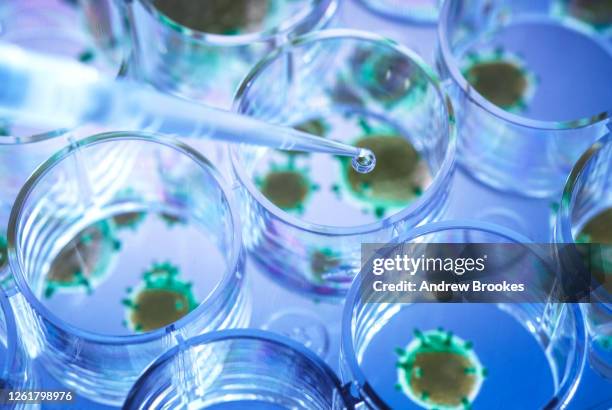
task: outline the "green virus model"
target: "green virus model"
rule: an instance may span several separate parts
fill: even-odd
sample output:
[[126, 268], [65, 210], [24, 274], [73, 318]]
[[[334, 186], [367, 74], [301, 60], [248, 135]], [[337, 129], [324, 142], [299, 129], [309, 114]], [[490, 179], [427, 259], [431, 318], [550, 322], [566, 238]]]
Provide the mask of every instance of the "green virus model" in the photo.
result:
[[596, 215], [587, 222], [581, 230], [577, 238], [577, 242], [584, 243], [589, 243], [612, 244], [612, 207], [610, 207]]
[[372, 172], [364, 174], [356, 172], [348, 161], [342, 158], [344, 179], [350, 193], [359, 200], [373, 206], [375, 214], [380, 218], [384, 216], [388, 209], [394, 207], [404, 207], [420, 196], [431, 182], [432, 177], [426, 162], [408, 139], [396, 134], [380, 134], [372, 130], [373, 134], [368, 134], [351, 143], [352, 145], [370, 149], [376, 155], [377, 161], [376, 167]]
[[399, 359], [397, 364], [398, 372], [398, 384], [395, 386], [414, 402], [423, 408], [442, 410], [469, 409], [472, 403], [478, 394], [487, 372], [481, 364], [470, 343], [442, 329], [423, 332], [415, 329], [415, 339], [404, 349], [396, 349]]
[[191, 283], [179, 279], [179, 268], [167, 262], [160, 264], [154, 264], [151, 269], [144, 273], [142, 284], [135, 288], [128, 288], [129, 298], [122, 302], [127, 308], [125, 325], [136, 332], [147, 332], [167, 326], [175, 322], [196, 308], [198, 304], [194, 296]]
[[339, 254], [328, 248], [320, 248], [311, 253], [310, 260], [310, 267], [316, 281], [319, 283], [325, 282], [325, 275], [331, 271], [337, 268], [341, 265], [341, 262]]
[[275, 7], [273, 0], [210, 0], [204, 1], [182, 0], [155, 0], [154, 5], [159, 11], [172, 20], [190, 29], [208, 33], [224, 35], [233, 35], [247, 33], [261, 30], [267, 17]]
[[265, 197], [278, 207], [286, 211], [297, 211], [299, 214], [303, 212], [305, 203], [312, 192], [318, 189], [317, 185], [312, 183], [307, 175], [308, 171], [297, 169], [291, 160], [286, 166], [279, 166], [273, 163], [270, 170], [263, 178], [259, 177], [255, 178], [256, 185]]
[[598, 213], [587, 222], [577, 235], [576, 242], [594, 244], [590, 249], [589, 255], [590, 259], [589, 263], [592, 277], [596, 283], [604, 288], [610, 293], [612, 293], [612, 263], [612, 207]]
[[115, 237], [112, 222], [106, 221], [100, 221], [85, 228], [62, 249], [53, 260], [47, 274], [44, 293], [47, 298], [51, 297], [58, 290], [72, 291], [84, 288], [90, 293], [93, 288], [108, 272], [115, 253], [120, 249], [120, 243]]
[[[125, 229], [136, 230], [145, 220], [147, 213], [143, 211], [131, 211], [129, 212], [124, 212], [113, 215], [112, 219], [115, 225], [119, 229]], [[131, 201], [139, 201], [141, 200], [132, 188], [128, 188], [122, 191], [116, 196], [119, 203], [127, 203]]]
[[374, 49], [358, 49], [351, 58], [351, 62], [354, 72], [354, 81], [365, 89], [373, 98], [387, 106], [391, 106], [401, 102], [405, 105], [419, 101], [423, 96], [428, 86], [428, 82], [419, 67], [404, 57], [378, 51]]
[[161, 219], [165, 222], [168, 227], [172, 227], [176, 225], [186, 225], [187, 223], [187, 219], [170, 213], [165, 212], [161, 212], [159, 215]]
[[491, 53], [471, 54], [467, 56], [467, 63], [463, 70], [463, 74], [468, 82], [485, 98], [492, 103], [505, 110], [512, 112], [519, 112], [525, 109], [529, 100], [533, 95], [536, 82], [534, 77], [525, 67], [524, 63], [519, 59], [501, 50], [497, 50]]
[[595, 30], [608, 33], [612, 28], [612, 3], [608, 0], [558, 0], [554, 9], [555, 13], [564, 16], [568, 15], [589, 25]]
[[144, 220], [146, 216], [146, 212], [141, 212], [135, 211], [133, 212], [125, 212], [117, 214], [112, 217], [113, 221], [118, 229], [128, 229], [135, 230], [141, 225]]

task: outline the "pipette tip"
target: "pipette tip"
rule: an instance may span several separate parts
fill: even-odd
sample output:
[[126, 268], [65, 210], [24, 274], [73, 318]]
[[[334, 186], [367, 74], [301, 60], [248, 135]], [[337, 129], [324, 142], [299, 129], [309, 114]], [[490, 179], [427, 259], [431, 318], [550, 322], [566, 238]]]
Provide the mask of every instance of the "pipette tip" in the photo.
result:
[[352, 166], [354, 170], [360, 173], [368, 173], [372, 171], [375, 167], [376, 163], [376, 158], [373, 152], [367, 149], [361, 149], [358, 155], [352, 158]]

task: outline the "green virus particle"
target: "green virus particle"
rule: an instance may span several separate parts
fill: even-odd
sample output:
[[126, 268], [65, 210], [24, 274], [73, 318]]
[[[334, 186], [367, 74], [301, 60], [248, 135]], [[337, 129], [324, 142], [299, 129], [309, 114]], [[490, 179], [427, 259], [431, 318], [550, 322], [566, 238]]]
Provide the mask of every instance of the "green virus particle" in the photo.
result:
[[589, 256], [590, 260], [586, 262], [590, 268], [594, 282], [599, 286], [603, 286], [610, 294], [612, 292], [612, 207], [600, 212], [590, 219], [582, 228], [576, 237], [576, 243], [593, 244], [590, 248]]
[[498, 49], [491, 53], [471, 54], [467, 55], [467, 63], [463, 70], [463, 74], [466, 79], [475, 90], [490, 102], [503, 109], [510, 112], [520, 112], [525, 109], [534, 92], [536, 81], [534, 75], [527, 70], [524, 63], [517, 57]]
[[186, 225], [187, 223], [187, 219], [167, 212], [161, 212], [160, 214], [159, 212], [159, 217], [165, 222], [168, 227], [173, 227], [177, 225]]
[[577, 237], [577, 242], [582, 243], [589, 243], [612, 244], [612, 206], [599, 213], [588, 221], [581, 230]]
[[127, 229], [136, 230], [144, 221], [146, 217], [146, 212], [141, 212], [136, 211], [132, 212], [125, 212], [117, 214], [112, 217], [113, 221], [118, 229]]
[[224, 35], [234, 35], [248, 33], [261, 30], [267, 17], [275, 11], [275, 2], [271, 0], [210, 0], [204, 1], [182, 0], [155, 0], [153, 5], [162, 13], [170, 19], [190, 29], [208, 33]]
[[[112, 219], [115, 225], [119, 229], [127, 229], [136, 230], [145, 220], [147, 213], [143, 211], [131, 211], [129, 212], [123, 212], [113, 215]], [[117, 203], [128, 203], [134, 201], [140, 201], [141, 199], [132, 188], [127, 188], [127, 189], [120, 191], [117, 196]]]
[[5, 236], [4, 235], [0, 235], [0, 271], [1, 271], [7, 266], [8, 262], [8, 244]]
[[426, 162], [408, 139], [396, 134], [380, 134], [376, 133], [366, 135], [351, 143], [355, 146], [370, 149], [375, 155], [377, 159], [377, 165], [371, 173], [359, 173], [353, 169], [349, 161], [343, 158], [343, 171], [345, 184], [353, 197], [373, 207], [377, 217], [382, 218], [390, 208], [406, 206], [422, 195], [431, 182], [432, 177]]
[[294, 163], [291, 161], [285, 166], [279, 166], [273, 163], [269, 172], [263, 177], [256, 177], [255, 182], [262, 194], [275, 205], [281, 209], [287, 211], [295, 211], [300, 214], [304, 211], [304, 206], [312, 192], [319, 189], [318, 185], [311, 182], [308, 176], [308, 170], [301, 170], [295, 167]]
[[589, 25], [595, 30], [608, 33], [612, 28], [612, 3], [608, 0], [559, 0], [555, 6], [555, 13], [565, 16], [570, 16]]
[[65, 246], [61, 250], [53, 260], [46, 277], [44, 296], [49, 299], [56, 291], [74, 291], [85, 288], [89, 293], [97, 283], [107, 275], [115, 253], [119, 250], [121, 245], [114, 235], [114, 227], [110, 221], [101, 221], [87, 227], [80, 232]]
[[122, 301], [127, 310], [124, 325], [136, 332], [149, 332], [170, 325], [194, 310], [199, 304], [193, 294], [192, 283], [179, 280], [179, 268], [167, 262], [160, 264], [154, 264], [151, 269], [145, 272], [143, 276], [143, 283], [135, 288], [127, 288], [128, 298]]
[[442, 410], [469, 409], [472, 403], [478, 394], [487, 372], [472, 349], [472, 344], [442, 329], [423, 331], [415, 330], [415, 337], [405, 349], [400, 348], [396, 349], [399, 359], [397, 363], [398, 375], [398, 383], [395, 387], [400, 390], [414, 402], [423, 408]]
[[388, 107], [400, 103], [410, 105], [422, 99], [428, 87], [428, 81], [420, 68], [404, 57], [372, 49], [363, 48], [356, 51], [352, 57], [350, 62], [354, 72], [354, 81], [366, 90], [370, 96]]
[[310, 260], [310, 268], [316, 282], [321, 283], [325, 282], [325, 275], [331, 271], [338, 268], [341, 264], [341, 260], [339, 254], [328, 248], [321, 248], [323, 249], [318, 249], [311, 253]]

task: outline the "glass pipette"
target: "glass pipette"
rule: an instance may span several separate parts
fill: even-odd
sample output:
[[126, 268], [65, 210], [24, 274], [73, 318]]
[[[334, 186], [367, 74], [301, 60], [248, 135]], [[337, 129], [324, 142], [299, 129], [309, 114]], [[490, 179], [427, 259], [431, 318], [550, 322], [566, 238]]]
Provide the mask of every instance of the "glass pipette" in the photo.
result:
[[258, 145], [284, 150], [315, 152], [352, 157], [353, 168], [362, 173], [371, 171], [375, 165], [375, 157], [369, 150], [318, 137], [292, 128], [275, 125], [242, 115], [209, 107], [160, 93], [145, 85], [121, 79], [106, 78], [95, 69], [78, 62], [32, 52], [18, 47], [0, 42], [0, 115], [28, 125], [51, 129], [76, 127], [83, 124], [95, 124], [114, 127], [123, 130], [145, 130], [186, 137], [206, 138], [231, 142]]

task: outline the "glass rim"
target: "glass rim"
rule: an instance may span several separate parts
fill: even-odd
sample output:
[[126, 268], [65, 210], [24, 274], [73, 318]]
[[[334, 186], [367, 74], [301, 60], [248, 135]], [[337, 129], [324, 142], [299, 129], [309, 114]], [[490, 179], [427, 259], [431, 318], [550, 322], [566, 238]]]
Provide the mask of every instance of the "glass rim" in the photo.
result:
[[354, 226], [338, 226], [318, 224], [305, 221], [279, 208], [266, 198], [254, 185], [251, 178], [240, 164], [239, 155], [242, 148], [241, 143], [229, 147], [232, 168], [242, 184], [254, 199], [276, 218], [286, 224], [308, 232], [333, 236], [347, 236], [371, 233], [401, 221], [421, 210], [431, 203], [435, 194], [444, 188], [446, 179], [453, 173], [456, 157], [456, 143], [457, 139], [455, 115], [453, 107], [449, 97], [443, 89], [436, 73], [413, 51], [392, 40], [379, 35], [363, 31], [351, 29], [328, 29], [301, 36], [276, 49], [255, 65], [239, 86], [235, 96], [232, 110], [239, 113], [238, 109], [241, 102], [251, 85], [270, 64], [292, 49], [320, 41], [337, 40], [351, 40], [374, 43], [388, 48], [411, 61], [424, 73], [428, 81], [434, 88], [438, 97], [445, 107], [446, 131], [448, 142], [443, 160], [431, 183], [421, 196], [399, 211], [378, 221]]
[[[210, 161], [192, 147], [174, 138], [152, 133], [124, 131], [97, 134], [73, 142], [52, 155], [33, 172], [21, 189], [14, 203], [9, 219], [7, 232], [8, 242], [9, 265], [16, 283], [16, 290], [22, 294], [29, 305], [45, 319], [65, 332], [94, 343], [105, 344], [137, 344], [149, 342], [160, 338], [167, 334], [188, 326], [192, 318], [205, 311], [217, 301], [223, 298], [226, 291], [231, 288], [235, 271], [242, 264], [243, 256], [241, 227], [236, 206], [230, 191], [221, 175]], [[231, 257], [223, 276], [205, 298], [195, 309], [176, 321], [164, 327], [140, 334], [120, 335], [106, 334], [85, 330], [67, 322], [48, 309], [32, 291], [22, 269], [20, 253], [16, 247], [17, 226], [21, 219], [24, 205], [33, 190], [51, 170], [68, 158], [76, 151], [99, 144], [126, 141], [141, 141], [166, 147], [175, 150], [180, 154], [188, 157], [201, 169], [211, 175], [223, 193], [231, 217], [233, 239]]]
[[[357, 273], [347, 294], [342, 314], [341, 329], [341, 357], [342, 363], [347, 365], [349, 375], [358, 385], [364, 399], [372, 402], [381, 409], [392, 409], [378, 394], [368, 380], [357, 360], [353, 337], [353, 313], [358, 296], [360, 287], [361, 273]], [[569, 403], [576, 390], [581, 378], [581, 372], [586, 360], [586, 334], [584, 320], [578, 304], [568, 304], [574, 320], [574, 328], [576, 332], [575, 344], [577, 349], [571, 364], [571, 373], [575, 375], [559, 385], [558, 391], [543, 407], [547, 408]], [[531, 244], [531, 240], [521, 234], [499, 225], [491, 223], [471, 220], [453, 220], [441, 222], [434, 222], [415, 228], [401, 238], [402, 241], [408, 241], [422, 236], [447, 230], [464, 229], [470, 229], [501, 236], [518, 243]]]
[[[449, 39], [448, 26], [447, 22], [450, 16], [451, 1], [444, 1], [440, 12], [438, 28], [438, 44], [439, 52], [451, 76], [451, 80], [457, 84], [466, 95], [468, 99], [481, 108], [498, 118], [509, 123], [519, 126], [546, 131], [560, 131], [584, 128], [599, 123], [603, 122], [607, 119], [612, 119], [612, 108], [589, 116], [570, 120], [557, 121], [541, 120], [533, 119], [509, 112], [501, 108], [490, 102], [473, 88], [468, 82], [460, 71], [458, 62], [450, 48]], [[582, 30], [578, 27], [567, 22], [560, 20], [558, 23], [565, 27], [569, 27], [576, 31], [583, 32], [588, 35], [588, 31]], [[593, 41], [600, 42], [594, 38]]]
[[0, 291], [0, 309], [4, 319], [6, 331], [6, 341], [7, 345], [6, 358], [0, 371], [1, 379], [8, 380], [11, 375], [17, 354], [17, 348], [16, 344], [18, 340], [17, 335], [17, 329], [13, 310], [8, 298], [8, 297], [1, 288]]
[[[158, 370], [176, 358], [178, 354], [194, 347], [228, 341], [249, 340], [280, 346], [296, 353], [302, 358], [314, 365], [328, 376], [334, 384], [335, 389], [345, 404], [349, 403], [350, 399], [344, 392], [343, 385], [337, 375], [326, 362], [305, 346], [285, 336], [268, 331], [250, 328], [242, 329], [229, 329], [211, 332], [192, 337], [186, 340], [182, 340], [176, 345], [166, 351], [151, 363], [132, 386], [124, 403], [125, 408], [129, 408], [134, 404], [140, 403], [141, 395], [148, 380], [152, 378]], [[156, 383], [159, 379], [154, 378]]]
[[559, 239], [564, 243], [570, 244], [575, 242], [572, 232], [572, 217], [571, 212], [574, 204], [573, 195], [574, 191], [579, 179], [584, 173], [588, 165], [602, 150], [605, 146], [612, 145], [612, 122], [610, 125], [610, 132], [597, 140], [582, 154], [575, 164], [567, 178], [563, 191], [559, 208], [558, 222], [561, 236]]
[[316, 16], [320, 16], [320, 20], [314, 23], [313, 26], [318, 26], [325, 25], [334, 15], [338, 7], [338, 0], [318, 0], [318, 4], [307, 13], [299, 13], [291, 18], [289, 24], [276, 26], [270, 29], [235, 35], [228, 35], [209, 33], [189, 28], [177, 22], [157, 9], [154, 4], [154, 0], [139, 0], [149, 14], [150, 14], [160, 23], [179, 33], [214, 46], [241, 46], [256, 42], [266, 41], [278, 36], [284, 37], [301, 28], [302, 26], [307, 25], [310, 19]]
[[70, 133], [71, 129], [64, 129], [60, 128], [60, 129], [23, 136], [14, 136], [12, 135], [0, 136], [0, 149], [2, 146], [17, 145], [24, 145], [51, 140], [52, 139], [64, 136]]

